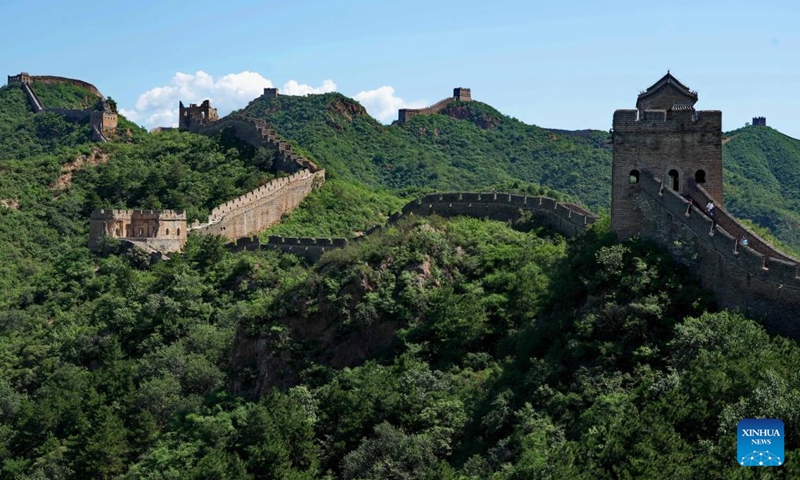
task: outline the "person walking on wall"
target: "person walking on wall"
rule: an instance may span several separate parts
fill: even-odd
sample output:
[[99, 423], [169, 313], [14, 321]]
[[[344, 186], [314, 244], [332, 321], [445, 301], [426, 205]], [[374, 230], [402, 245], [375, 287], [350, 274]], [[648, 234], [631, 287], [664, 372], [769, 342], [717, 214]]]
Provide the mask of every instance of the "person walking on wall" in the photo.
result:
[[712, 220], [712, 230], [716, 224], [715, 211], [715, 206], [713, 202], [709, 201], [706, 206], [706, 211], [709, 216]]

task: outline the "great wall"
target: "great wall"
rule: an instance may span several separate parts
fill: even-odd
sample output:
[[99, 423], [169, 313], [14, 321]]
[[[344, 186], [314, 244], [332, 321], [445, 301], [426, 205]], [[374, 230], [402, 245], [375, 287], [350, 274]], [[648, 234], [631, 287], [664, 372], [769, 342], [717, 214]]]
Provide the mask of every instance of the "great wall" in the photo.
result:
[[[23, 72], [17, 75], [9, 76], [7, 80], [8, 85], [19, 85], [24, 92], [34, 113], [51, 112], [61, 115], [70, 121], [88, 121], [92, 129], [93, 140], [100, 142], [108, 142], [107, 134], [114, 131], [118, 125], [118, 116], [115, 106], [106, 99], [95, 86], [85, 81], [63, 77], [53, 76], [33, 76]], [[102, 101], [102, 110], [80, 109], [46, 108], [37, 96], [32, 86], [34, 83], [47, 84], [69, 84], [85, 89]]]
[[[773, 332], [800, 339], [800, 319], [795, 313], [800, 304], [800, 261], [779, 250], [740, 223], [723, 206], [721, 112], [694, 110], [698, 96], [669, 73], [638, 96], [636, 109], [615, 111], [611, 142], [613, 146], [611, 228], [621, 240], [636, 237], [648, 238], [665, 247], [677, 262], [686, 265], [703, 286], [714, 293], [720, 307], [738, 309], [759, 320]], [[255, 235], [281, 220], [281, 216], [297, 207], [309, 192], [324, 182], [324, 171], [295, 151], [263, 120], [233, 115], [220, 120], [207, 101], [200, 105], [180, 106], [182, 129], [210, 136], [226, 129], [256, 147], [274, 148], [278, 153], [277, 169], [294, 172], [214, 208], [205, 223], [196, 222], [187, 229], [184, 211], [101, 210], [92, 214], [90, 244], [95, 249], [103, 236], [124, 237], [135, 245], [149, 250], [174, 251], [182, 249], [188, 230], [225, 236], [235, 251], [272, 249], [299, 255], [316, 262], [326, 252], [349, 245], [382, 228], [378, 225], [357, 239], [270, 236], [264, 243]], [[498, 193], [461, 193], [432, 194], [411, 202], [389, 219], [389, 225], [414, 215], [468, 216], [506, 221], [520, 217], [523, 212], [565, 236], [575, 236], [598, 218], [584, 209], [548, 198]], [[437, 113], [454, 101], [471, 101], [470, 89], [456, 88], [453, 96], [424, 109], [399, 111], [398, 123], [404, 123], [417, 115]], [[45, 78], [50, 82], [64, 81], [58, 77], [26, 77], [9, 77], [9, 83], [20, 83], [35, 112], [46, 110], [29, 85], [34, 78]], [[700, 208], [713, 201], [716, 214], [713, 220]], [[278, 97], [278, 89], [265, 89], [264, 97]], [[761, 116], [752, 122], [766, 123]]]
[[400, 109], [398, 112], [398, 118], [396, 123], [401, 124], [405, 124], [413, 118], [420, 115], [431, 115], [439, 113], [454, 101], [461, 101], [466, 102], [472, 100], [470, 88], [458, 87], [454, 88], [452, 97], [446, 98], [428, 107], [420, 109]]
[[[444, 217], [465, 216], [503, 221], [517, 220], [523, 212], [529, 212], [534, 221], [568, 237], [575, 236], [587, 226], [595, 222], [599, 218], [576, 205], [558, 202], [551, 198], [540, 196], [529, 196], [504, 193], [444, 193], [430, 194], [406, 204], [401, 211], [392, 215], [387, 224], [395, 224], [403, 218], [418, 216], [438, 215]], [[299, 255], [313, 262], [317, 262], [325, 252], [344, 247], [350, 243], [358, 241], [381, 229], [381, 225], [376, 225], [363, 236], [354, 239], [269, 236], [267, 242], [262, 242], [258, 236], [239, 239], [233, 247], [234, 251], [251, 251], [261, 249], [271, 249]]]
[[[278, 136], [276, 131], [263, 120], [234, 114], [219, 120], [216, 108], [212, 107], [208, 99], [199, 105], [191, 104], [187, 107], [179, 101], [179, 129], [211, 137], [222, 131], [228, 131], [241, 140], [257, 148], [262, 147], [276, 151], [276, 160], [273, 166], [276, 171], [291, 172], [289, 176], [275, 179], [264, 185], [214, 208], [205, 222], [195, 221], [191, 226], [187, 226], [185, 212], [179, 212], [182, 216], [182, 225], [173, 225], [171, 232], [179, 231], [221, 235], [233, 242], [239, 239], [264, 230], [280, 221], [283, 215], [294, 210], [312, 190], [321, 186], [325, 180], [325, 171], [318, 168], [314, 162], [293, 151], [292, 146]], [[151, 220], [156, 223], [143, 228], [148, 240], [142, 238], [130, 214], [125, 210], [102, 210], [93, 212], [90, 219], [90, 249], [100, 249], [102, 237], [117, 238], [146, 249], [167, 253], [181, 250], [186, 240], [185, 236], [178, 238], [163, 235], [171, 230], [160, 227], [159, 220], [166, 225], [175, 220], [171, 211], [161, 220], [157, 211], [150, 212]], [[265, 89], [264, 95], [277, 96], [277, 89]]]

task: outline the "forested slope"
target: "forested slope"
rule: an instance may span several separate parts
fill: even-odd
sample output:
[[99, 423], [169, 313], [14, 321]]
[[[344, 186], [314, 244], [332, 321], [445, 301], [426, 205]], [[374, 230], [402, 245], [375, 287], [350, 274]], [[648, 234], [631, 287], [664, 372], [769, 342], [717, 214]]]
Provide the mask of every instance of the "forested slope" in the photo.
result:
[[[637, 241], [619, 244], [608, 231], [608, 218], [572, 242], [523, 222], [512, 225], [469, 219], [412, 218], [326, 256], [315, 266], [273, 251], [230, 253], [218, 237], [191, 237], [184, 252], [160, 263], [109, 243], [100, 255], [87, 249], [88, 212], [97, 207], [186, 208], [192, 218], [270, 178], [271, 152], [257, 151], [224, 134], [211, 139], [178, 131], [151, 135], [135, 128], [121, 141], [101, 145], [90, 142], [88, 126], [48, 114], [32, 115], [19, 88], [0, 88], [0, 332], [0, 478], [376, 478], [700, 478], [754, 475], [735, 464], [735, 426], [742, 417], [777, 417], [786, 422], [786, 463], [778, 475], [797, 478], [800, 420], [797, 342], [767, 335], [755, 322], [729, 312], [718, 312], [712, 299], [657, 246]], [[341, 95], [290, 99], [268, 119], [327, 168], [332, 180], [282, 228], [303, 234], [360, 230], [403, 202], [397, 195], [430, 189], [488, 189], [497, 184], [533, 193], [560, 185], [572, 196], [598, 180], [588, 173], [610, 162], [604, 132], [577, 136], [524, 126], [478, 103], [454, 105], [448, 115], [421, 117], [403, 127], [378, 125]], [[320, 110], [303, 107], [325, 99]], [[343, 130], [340, 140], [327, 129]]]
[[789, 137], [769, 127], [750, 126], [725, 134], [731, 139], [725, 145], [723, 152], [725, 171], [725, 202], [728, 209], [737, 216], [749, 219], [761, 226], [769, 229], [780, 239], [790, 244], [797, 250], [800, 243], [800, 140]]
[[454, 102], [439, 115], [419, 116], [404, 125], [384, 126], [368, 115], [360, 104], [338, 93], [302, 97], [258, 98], [240, 113], [265, 119], [283, 135], [311, 154], [319, 164], [341, 178], [369, 185], [405, 190], [472, 191], [503, 188], [557, 196], [553, 189], [596, 209], [610, 204], [609, 190], [611, 153], [605, 143], [607, 132], [593, 132], [585, 136], [559, 134], [506, 117], [488, 105], [478, 102]]

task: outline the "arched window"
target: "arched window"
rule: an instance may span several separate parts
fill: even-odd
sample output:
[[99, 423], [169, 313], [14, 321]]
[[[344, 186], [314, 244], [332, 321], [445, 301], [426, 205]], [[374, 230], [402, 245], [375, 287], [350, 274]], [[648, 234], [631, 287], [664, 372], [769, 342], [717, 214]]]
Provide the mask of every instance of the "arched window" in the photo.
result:
[[168, 227], [165, 231], [165, 234], [168, 235], [169, 235], [170, 231]]
[[115, 229], [115, 233], [116, 237], [119, 237], [121, 232], [120, 233], [120, 228], [118, 227]]
[[706, 174], [704, 170], [697, 170], [695, 174], [695, 182], [699, 184], [705, 183], [706, 181]]
[[177, 231], [177, 236], [180, 237], [181, 233], [180, 228], [178, 228]]
[[139, 237], [143, 237], [144, 235], [144, 230], [141, 226], [139, 229]]
[[677, 191], [679, 190], [679, 174], [677, 170], [673, 169], [668, 173], [672, 190]]
[[639, 171], [634, 169], [630, 172], [629, 177], [629, 183], [632, 184], [638, 184], [640, 176]]

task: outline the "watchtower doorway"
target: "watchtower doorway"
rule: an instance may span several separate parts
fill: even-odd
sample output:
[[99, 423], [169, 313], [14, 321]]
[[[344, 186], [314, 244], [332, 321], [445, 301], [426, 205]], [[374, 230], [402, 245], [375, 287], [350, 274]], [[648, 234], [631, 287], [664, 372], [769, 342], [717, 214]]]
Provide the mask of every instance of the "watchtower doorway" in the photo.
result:
[[668, 173], [670, 181], [671, 189], [675, 191], [680, 191], [679, 172], [675, 169], [671, 169]]

